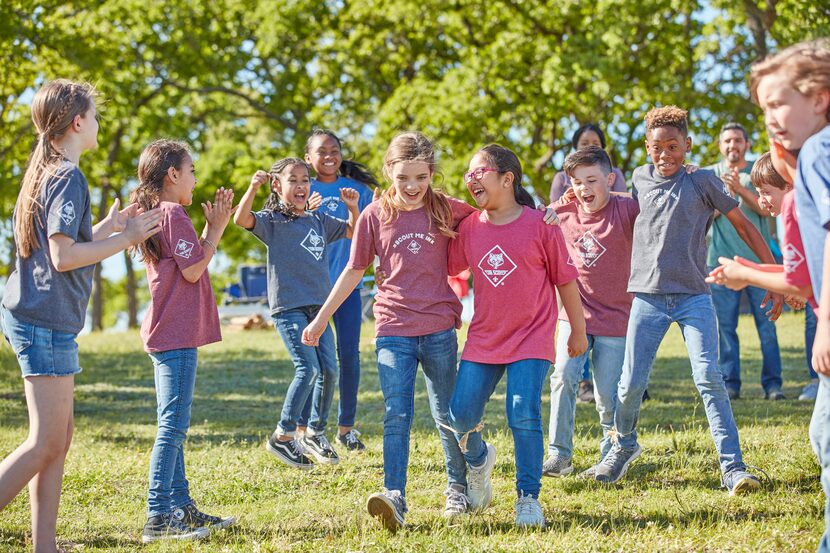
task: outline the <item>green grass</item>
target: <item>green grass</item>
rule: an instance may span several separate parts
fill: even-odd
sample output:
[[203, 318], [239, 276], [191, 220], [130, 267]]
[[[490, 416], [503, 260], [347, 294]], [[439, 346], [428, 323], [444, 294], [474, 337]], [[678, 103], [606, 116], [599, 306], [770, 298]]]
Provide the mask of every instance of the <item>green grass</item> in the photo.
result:
[[[746, 462], [767, 471], [771, 479], [759, 494], [731, 498], [719, 486], [717, 458], [680, 334], [674, 326], [661, 348], [650, 385], [652, 400], [644, 404], [639, 426], [644, 453], [618, 486], [608, 487], [570, 477], [557, 480], [544, 478], [541, 499], [548, 525], [544, 531], [518, 531], [513, 527], [514, 483], [513, 443], [504, 416], [504, 382], [499, 385], [485, 413], [486, 436], [500, 451], [494, 475], [494, 503], [486, 512], [452, 527], [441, 519], [446, 482], [439, 440], [431, 419], [422, 378], [418, 381], [407, 498], [410, 509], [405, 530], [391, 536], [365, 513], [365, 499], [382, 487], [382, 401], [374, 360], [370, 325], [364, 327], [358, 425], [369, 450], [360, 456], [343, 453], [340, 465], [303, 472], [283, 465], [265, 451], [262, 444], [274, 427], [293, 369], [274, 331], [226, 332], [224, 342], [202, 348], [186, 459], [192, 495], [207, 512], [236, 515], [239, 526], [198, 543], [142, 546], [139, 541], [145, 513], [148, 460], [155, 432], [155, 404], [152, 367], [136, 333], [86, 335], [80, 339], [82, 373], [76, 380], [74, 441], [67, 462], [58, 527], [59, 541], [72, 551], [461, 551], [507, 550], [522, 551], [814, 551], [823, 528], [823, 496], [807, 433], [812, 404], [790, 400], [775, 403], [764, 401], [759, 382], [760, 351], [752, 320], [742, 317], [739, 330], [743, 347], [744, 389], [735, 409]], [[26, 437], [27, 419], [19, 372], [9, 348], [0, 348], [0, 456], [5, 456]], [[803, 315], [785, 314], [778, 326], [784, 366], [785, 395], [794, 399], [807, 379], [803, 350]], [[0, 515], [0, 551], [25, 551], [30, 544], [29, 499], [24, 490]], [[598, 425], [593, 405], [578, 405], [575, 460], [577, 471], [588, 467], [598, 455]], [[545, 396], [545, 425], [550, 404]]]

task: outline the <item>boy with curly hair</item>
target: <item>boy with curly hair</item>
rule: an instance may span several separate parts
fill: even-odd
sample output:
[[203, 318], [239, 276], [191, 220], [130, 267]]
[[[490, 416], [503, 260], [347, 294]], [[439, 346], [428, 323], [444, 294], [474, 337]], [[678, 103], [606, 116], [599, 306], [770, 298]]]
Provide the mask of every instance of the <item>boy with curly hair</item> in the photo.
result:
[[[635, 223], [628, 292], [634, 294], [627, 331], [623, 368], [618, 390], [618, 401], [614, 418], [614, 445], [596, 469], [595, 480], [612, 484], [624, 476], [630, 464], [642, 452], [637, 440], [636, 424], [642, 400], [659, 346], [672, 322], [678, 323], [688, 350], [694, 382], [701, 396], [719, 459], [723, 484], [732, 496], [760, 488], [759, 480], [747, 471], [743, 462], [736, 425], [722, 374], [718, 365], [718, 333], [715, 314], [706, 277], [706, 234], [717, 210], [733, 224], [738, 234], [764, 263], [773, 263], [774, 259], [762, 236], [738, 207], [738, 202], [725, 191], [723, 183], [710, 169], [687, 173], [684, 168], [685, 155], [692, 148], [687, 129], [687, 112], [674, 105], [651, 109], [646, 116], [646, 147], [652, 163], [635, 169], [632, 179], [634, 198], [639, 201], [640, 213]], [[782, 298], [776, 294], [769, 316], [774, 319], [780, 314]]]

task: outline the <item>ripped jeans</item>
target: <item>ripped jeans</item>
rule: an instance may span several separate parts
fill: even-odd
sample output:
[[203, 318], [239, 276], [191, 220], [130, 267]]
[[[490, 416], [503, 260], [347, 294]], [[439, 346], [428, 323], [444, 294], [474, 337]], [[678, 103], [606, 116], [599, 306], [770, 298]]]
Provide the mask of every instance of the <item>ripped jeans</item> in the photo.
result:
[[487, 451], [480, 432], [485, 407], [503, 374], [507, 371], [506, 412], [509, 426], [513, 434], [516, 469], [516, 489], [518, 494], [538, 498], [541, 487], [542, 466], [545, 449], [541, 412], [541, 396], [551, 362], [544, 359], [526, 359], [504, 364], [487, 364], [461, 360], [455, 388], [450, 404], [449, 421], [464, 452], [464, 459], [473, 467], [480, 466], [485, 462]]

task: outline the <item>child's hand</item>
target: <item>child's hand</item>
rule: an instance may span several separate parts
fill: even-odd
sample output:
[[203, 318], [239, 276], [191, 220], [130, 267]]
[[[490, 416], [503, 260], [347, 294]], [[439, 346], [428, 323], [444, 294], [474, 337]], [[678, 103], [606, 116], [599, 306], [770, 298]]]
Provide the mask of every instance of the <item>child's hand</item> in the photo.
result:
[[739, 177], [736, 169], [731, 169], [733, 170], [728, 171], [721, 176], [721, 178], [727, 190], [731, 196], [735, 197], [737, 194], [737, 187], [741, 186]]
[[552, 208], [548, 207], [541, 206], [537, 209], [544, 212], [543, 222], [548, 225], [559, 225], [559, 218], [556, 212]]
[[767, 292], [760, 305], [763, 308], [771, 303], [770, 309], [765, 313], [770, 321], [774, 321], [778, 319], [783, 311], [784, 299], [782, 294], [767, 291]]
[[110, 230], [114, 233], [121, 232], [125, 229], [128, 219], [135, 216], [138, 212], [138, 204], [134, 203], [129, 205], [124, 209], [120, 209], [120, 200], [116, 198], [107, 215], [106, 219], [110, 221]]
[[570, 187], [571, 188], [566, 189], [562, 196], [552, 205], [557, 206], [562, 206], [572, 202], [576, 200], [576, 194], [574, 188]]
[[134, 246], [144, 241], [161, 230], [160, 224], [163, 217], [163, 212], [158, 208], [145, 212], [141, 212], [134, 216], [127, 219], [124, 229], [122, 233], [126, 236], [130, 244]]
[[798, 296], [790, 295], [786, 295], [784, 299], [785, 303], [789, 306], [794, 310], [800, 310], [804, 308], [806, 304], [806, 299]]
[[572, 332], [569, 336], [567, 344], [569, 357], [574, 358], [580, 356], [587, 350], [588, 344], [585, 332]]
[[722, 264], [713, 270], [705, 280], [708, 283], [721, 285], [733, 290], [741, 290], [749, 284], [743, 279], [743, 266], [738, 261], [724, 257], [720, 257], [718, 261]]
[[[816, 330], [816, 335], [812, 353], [812, 363], [815, 371], [826, 376], [830, 376], [830, 327], [830, 323], [822, 319], [820, 313], [818, 318], [818, 322]], [[821, 309], [826, 309], [828, 306], [821, 306]]]
[[691, 174], [699, 170], [700, 168], [699, 166], [692, 164], [686, 164], [685, 166], [685, 170], [687, 174]]
[[265, 183], [270, 181], [270, 176], [265, 170], [259, 170], [252, 176], [251, 180], [250, 187], [257, 190]]
[[319, 346], [319, 340], [326, 328], [326, 324], [316, 318], [303, 330], [301, 339], [302, 343], [308, 346]]
[[340, 191], [340, 196], [341, 200], [345, 203], [347, 207], [352, 208], [358, 208], [359, 193], [355, 189], [349, 188], [341, 188]]
[[233, 190], [220, 187], [215, 194], [215, 201], [212, 205], [209, 201], [201, 204], [204, 212], [206, 221], [209, 226], [224, 230], [233, 214], [239, 206], [233, 207], [233, 198], [234, 194]]
[[382, 192], [379, 186], [376, 186], [373, 190], [373, 195], [372, 202], [376, 201], [381, 198]]
[[380, 267], [376, 267], [374, 280], [377, 287], [381, 286], [385, 280], [387, 280], [388, 276]]
[[322, 204], [322, 197], [319, 192], [314, 191], [311, 195], [307, 201], [306, 208], [307, 211], [314, 211], [318, 209]]

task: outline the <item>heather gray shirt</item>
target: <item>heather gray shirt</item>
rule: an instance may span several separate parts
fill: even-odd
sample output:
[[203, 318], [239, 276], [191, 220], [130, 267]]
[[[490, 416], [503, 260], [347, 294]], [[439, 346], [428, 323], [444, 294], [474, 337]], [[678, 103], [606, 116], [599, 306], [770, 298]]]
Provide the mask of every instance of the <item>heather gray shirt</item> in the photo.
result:
[[722, 181], [710, 170], [701, 169], [689, 175], [683, 168], [670, 177], [661, 177], [652, 164], [636, 168], [632, 177], [633, 195], [639, 202], [640, 214], [635, 221], [631, 269], [628, 292], [665, 294], [672, 293], [699, 294], [710, 293], [709, 285], [705, 283], [707, 250], [705, 236], [712, 223], [715, 209], [724, 214], [738, 206], [738, 202], [726, 193]]
[[54, 176], [49, 178], [42, 188], [39, 200], [44, 209], [39, 209], [35, 219], [35, 232], [38, 248], [27, 258], [16, 257], [14, 270], [7, 281], [2, 302], [4, 307], [13, 313], [15, 317], [31, 324], [63, 332], [78, 333], [83, 329], [86, 311], [91, 292], [94, 265], [63, 272], [57, 271], [50, 260], [48, 237], [57, 234], [64, 234], [76, 242], [92, 242], [91, 204], [87, 181], [78, 167], [68, 161], [64, 161]]
[[255, 225], [250, 231], [267, 246], [267, 288], [271, 315], [291, 309], [306, 306], [319, 306], [324, 303], [331, 289], [326, 245], [344, 237], [348, 226], [346, 222], [318, 212], [309, 213], [305, 216], [290, 220], [279, 212], [262, 211], [254, 213]]

